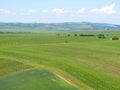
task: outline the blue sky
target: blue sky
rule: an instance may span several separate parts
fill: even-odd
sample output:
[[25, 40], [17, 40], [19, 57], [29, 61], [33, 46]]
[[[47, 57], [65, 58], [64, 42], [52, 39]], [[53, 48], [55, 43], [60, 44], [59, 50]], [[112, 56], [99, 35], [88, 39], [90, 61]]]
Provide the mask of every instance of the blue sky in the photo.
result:
[[45, 23], [56, 22], [94, 22], [107, 23], [120, 24], [120, 0], [0, 0], [0, 22], [41, 22]]

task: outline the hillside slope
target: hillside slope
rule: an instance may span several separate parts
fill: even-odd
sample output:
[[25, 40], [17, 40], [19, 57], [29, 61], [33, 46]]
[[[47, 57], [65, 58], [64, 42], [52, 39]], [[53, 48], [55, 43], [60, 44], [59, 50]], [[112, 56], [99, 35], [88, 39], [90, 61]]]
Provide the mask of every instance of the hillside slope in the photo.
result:
[[76, 23], [73, 22], [69, 23], [0, 23], [0, 31], [34, 31], [49, 30], [71, 30], [69, 31], [74, 30], [120, 30], [120, 25], [109, 24], [103, 23], [94, 23], [86, 22], [82, 22]]

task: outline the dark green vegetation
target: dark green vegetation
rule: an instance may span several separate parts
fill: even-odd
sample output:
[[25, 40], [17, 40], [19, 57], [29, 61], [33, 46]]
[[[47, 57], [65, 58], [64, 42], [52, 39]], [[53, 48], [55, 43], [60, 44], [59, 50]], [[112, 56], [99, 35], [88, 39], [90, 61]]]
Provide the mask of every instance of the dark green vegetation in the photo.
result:
[[25, 72], [18, 73], [11, 76], [9, 76], [6, 78], [4, 78], [0, 80], [0, 89], [3, 90], [77, 90], [71, 86], [67, 84], [63, 81], [50, 72], [47, 71], [42, 69], [41, 70], [37, 69], [34, 70], [24, 71]]
[[97, 34], [98, 38], [103, 39], [105, 39], [105, 35], [103, 34], [98, 34], [98, 36]]
[[[18, 33], [14, 34], [10, 33], [0, 34], [0, 86], [0, 90], [77, 90], [75, 89], [82, 90], [120, 90], [120, 41], [118, 40], [114, 40], [116, 41], [109, 40], [111, 36], [116, 36], [120, 39], [120, 31], [114, 32], [113, 31], [109, 32], [102, 32], [104, 31], [96, 32], [85, 32], [81, 31], [83, 32], [56, 32], [60, 34], [61, 35], [57, 36], [56, 37], [56, 33]], [[95, 35], [99, 34], [103, 34], [107, 37], [104, 39], [100, 39]], [[91, 34], [96, 36], [93, 37], [85, 36], [78, 36], [81, 34], [87, 34], [85, 35]], [[77, 36], [73, 35], [77, 34]], [[70, 34], [70, 36], [67, 35]]]

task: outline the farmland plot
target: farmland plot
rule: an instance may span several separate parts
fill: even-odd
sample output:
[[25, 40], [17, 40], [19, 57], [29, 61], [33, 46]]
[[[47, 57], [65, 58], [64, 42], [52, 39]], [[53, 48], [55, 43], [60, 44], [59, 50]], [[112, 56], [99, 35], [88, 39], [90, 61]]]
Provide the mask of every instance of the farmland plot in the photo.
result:
[[0, 78], [4, 76], [8, 75], [12, 73], [24, 70], [32, 68], [32, 66], [24, 64], [23, 63], [11, 60], [10, 59], [0, 58]]
[[[63, 83], [67, 83], [66, 85], [54, 90], [58, 90], [66, 86], [70, 88], [65, 88], [61, 90], [67, 89], [65, 90], [72, 90], [76, 89], [81, 90], [119, 90], [120, 88], [120, 44], [119, 40], [117, 41], [110, 41], [108, 38], [103, 40], [99, 39], [95, 37], [79, 37], [81, 36], [76, 37], [72, 36], [68, 37], [64, 36], [52, 36], [46, 35], [48, 36], [42, 36], [38, 34], [30, 34], [24, 35], [20, 34], [20, 35], [4, 35], [0, 37], [1, 41], [0, 47], [0, 55], [5, 57], [6, 61], [5, 60], [1, 58], [1, 64], [3, 63], [3, 67], [5, 66], [4, 65], [8, 66], [10, 65], [5, 64], [7, 62], [12, 59], [15, 60], [9, 63], [15, 62], [11, 65], [16, 66], [18, 65], [14, 64], [14, 63], [18, 63], [26, 66], [30, 66], [28, 69], [29, 69], [41, 68], [46, 70], [49, 72], [54, 73], [55, 77], [59, 78], [62, 81], [59, 81]], [[0, 85], [4, 82], [4, 80], [8, 83], [10, 82], [8, 78], [6, 76], [6, 79], [2, 77]], [[18, 76], [24, 75], [23, 73], [21, 74], [17, 74], [16, 76], [16, 80], [19, 79]], [[27, 77], [27, 73], [30, 71], [26, 71], [25, 77]], [[46, 83], [44, 83], [43, 87], [46, 86]], [[53, 85], [55, 84], [51, 85], [51, 88], [55, 86]], [[58, 88], [61, 83], [58, 83]], [[43, 89], [45, 90], [49, 90], [48, 87], [47, 89]], [[69, 41], [66, 44], [65, 41]], [[38, 70], [36, 71], [35, 69], [35, 72], [39, 72]], [[41, 83], [41, 81], [37, 83]], [[27, 69], [26, 67], [25, 70], [27, 70]], [[49, 77], [48, 80], [50, 79]], [[67, 82], [69, 81], [70, 83]]]

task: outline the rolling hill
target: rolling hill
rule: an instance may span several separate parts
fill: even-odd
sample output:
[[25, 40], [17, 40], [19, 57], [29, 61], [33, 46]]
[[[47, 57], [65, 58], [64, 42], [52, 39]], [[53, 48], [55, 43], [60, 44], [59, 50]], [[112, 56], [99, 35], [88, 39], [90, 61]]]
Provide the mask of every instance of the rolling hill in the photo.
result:
[[52, 30], [50, 31], [55, 30], [66, 30], [70, 31], [77, 30], [120, 30], [120, 25], [110, 24], [102, 23], [98, 23], [84, 22], [74, 23], [76, 22], [71, 22], [67, 23], [68, 22], [64, 23], [0, 23], [0, 31], [6, 31], [4, 32], [9, 31], [7, 32], [12, 31], [35, 31], [48, 30]]

